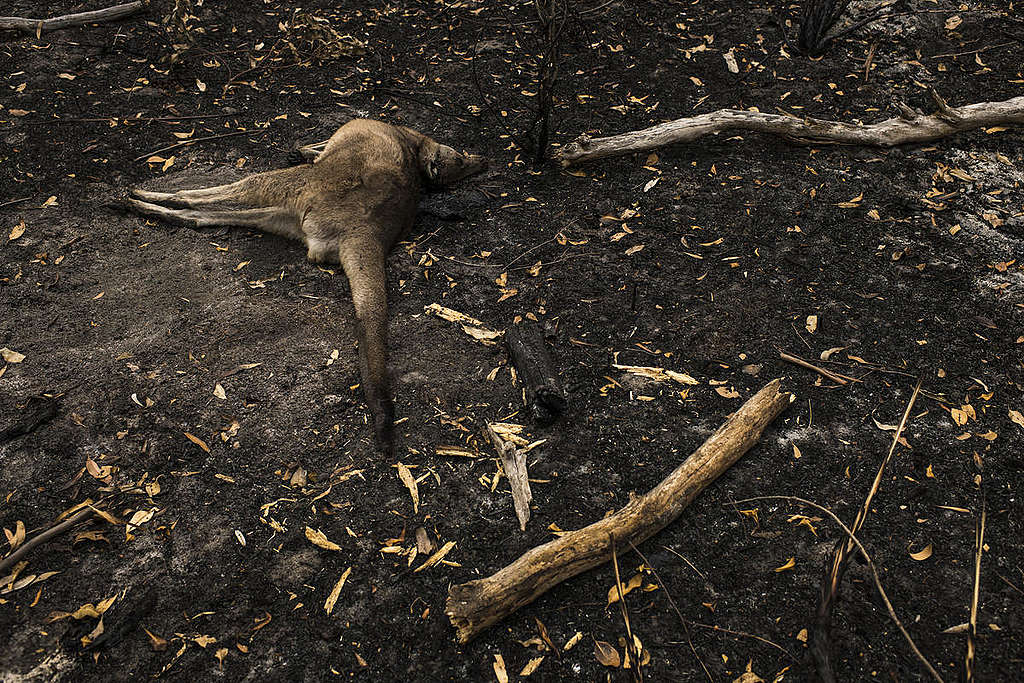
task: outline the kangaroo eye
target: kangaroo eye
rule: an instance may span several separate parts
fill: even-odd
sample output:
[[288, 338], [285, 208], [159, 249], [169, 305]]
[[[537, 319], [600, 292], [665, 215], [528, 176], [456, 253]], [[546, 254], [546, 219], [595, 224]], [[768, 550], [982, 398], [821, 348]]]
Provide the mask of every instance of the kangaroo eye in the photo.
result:
[[438, 165], [435, 160], [431, 160], [428, 165], [428, 176], [433, 179], [436, 179], [438, 175]]

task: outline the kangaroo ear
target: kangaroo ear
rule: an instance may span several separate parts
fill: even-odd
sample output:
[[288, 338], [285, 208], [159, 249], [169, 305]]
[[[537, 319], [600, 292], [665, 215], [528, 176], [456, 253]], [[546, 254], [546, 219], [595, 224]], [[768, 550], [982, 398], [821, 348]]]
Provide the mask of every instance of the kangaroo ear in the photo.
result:
[[426, 171], [427, 171], [428, 180], [435, 181], [439, 178], [438, 177], [440, 170], [440, 166], [438, 162], [436, 157], [428, 162]]

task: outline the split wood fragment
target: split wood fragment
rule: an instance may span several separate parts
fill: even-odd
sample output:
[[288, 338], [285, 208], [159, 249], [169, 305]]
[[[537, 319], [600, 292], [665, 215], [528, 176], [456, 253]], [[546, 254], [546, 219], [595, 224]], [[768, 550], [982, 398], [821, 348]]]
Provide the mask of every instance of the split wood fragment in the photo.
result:
[[563, 166], [601, 158], [648, 151], [666, 145], [690, 142], [708, 134], [730, 131], [747, 130], [779, 135], [796, 144], [809, 145], [839, 144], [890, 147], [903, 144], [927, 142], [968, 130], [1007, 124], [1024, 124], [1024, 96], [993, 102], [982, 102], [953, 108], [932, 88], [931, 94], [937, 108], [935, 113], [928, 115], [920, 114], [906, 106], [902, 107], [900, 116], [872, 124], [864, 125], [805, 117], [728, 109], [662, 123], [645, 129], [602, 138], [591, 138], [584, 134], [564, 147], [557, 156]]
[[102, 9], [44, 19], [16, 17], [0, 17], [0, 30], [15, 30], [38, 35], [45, 31], [58, 30], [87, 24], [114, 21], [130, 16], [142, 10], [149, 3], [142, 0], [138, 0]]
[[486, 428], [489, 436], [499, 453], [504, 471], [511, 488], [514, 506], [521, 530], [525, 531], [527, 523], [530, 517], [530, 504], [532, 500], [532, 492], [529, 484], [526, 460], [526, 449], [518, 449], [513, 441], [504, 441], [489, 422]]
[[567, 533], [554, 540], [530, 550], [510, 564], [487, 578], [470, 581], [450, 588], [445, 610], [457, 632], [458, 641], [465, 643], [501, 619], [533, 601], [551, 588], [564, 581], [610, 560], [612, 553], [612, 540], [621, 547], [642, 542], [676, 519], [695, 497], [733, 464], [758, 441], [763, 431], [795, 398], [791, 393], [781, 391], [781, 381], [776, 378], [745, 403], [681, 465], [645, 495], [635, 498], [619, 511], [582, 529]]

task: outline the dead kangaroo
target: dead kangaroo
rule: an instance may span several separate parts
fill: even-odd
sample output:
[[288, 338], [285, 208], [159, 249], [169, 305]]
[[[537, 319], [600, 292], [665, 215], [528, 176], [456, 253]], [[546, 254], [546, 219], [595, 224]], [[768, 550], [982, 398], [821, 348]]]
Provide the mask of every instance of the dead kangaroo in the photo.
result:
[[[169, 193], [134, 190], [131, 206], [141, 213], [193, 228], [224, 225], [254, 228], [305, 242], [309, 261], [341, 264], [348, 279], [357, 319], [358, 350], [362, 386], [374, 421], [377, 443], [387, 456], [394, 452], [394, 410], [389, 381], [387, 345], [386, 257], [399, 237], [412, 226], [423, 185], [445, 186], [482, 170], [487, 162], [481, 157], [464, 155], [413, 130], [370, 120], [354, 120], [339, 128], [328, 141], [301, 149], [304, 156], [316, 158], [313, 164], [251, 175], [231, 184]], [[233, 210], [211, 209], [230, 202], [247, 207]]]

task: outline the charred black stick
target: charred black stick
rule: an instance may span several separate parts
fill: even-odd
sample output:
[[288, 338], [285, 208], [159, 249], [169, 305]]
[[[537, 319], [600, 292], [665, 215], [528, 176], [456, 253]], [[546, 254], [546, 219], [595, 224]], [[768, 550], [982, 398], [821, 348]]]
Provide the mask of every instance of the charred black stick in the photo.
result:
[[545, 342], [539, 330], [533, 325], [523, 324], [511, 327], [506, 331], [505, 340], [508, 351], [519, 377], [526, 389], [527, 404], [531, 414], [536, 423], [542, 426], [547, 426], [555, 422], [567, 407], [567, 402]]

